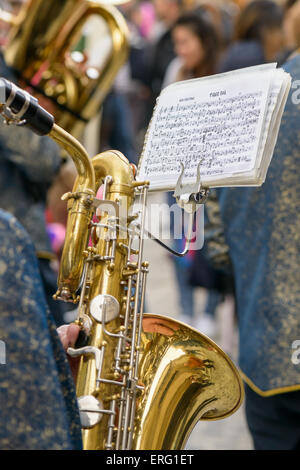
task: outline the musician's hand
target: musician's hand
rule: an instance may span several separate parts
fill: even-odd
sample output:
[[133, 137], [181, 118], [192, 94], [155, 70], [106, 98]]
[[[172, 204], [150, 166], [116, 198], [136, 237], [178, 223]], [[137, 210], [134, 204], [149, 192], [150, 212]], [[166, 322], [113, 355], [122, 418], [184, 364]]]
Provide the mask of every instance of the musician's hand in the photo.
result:
[[74, 323], [69, 324], [63, 325], [58, 328], [57, 327], [57, 332], [63, 345], [65, 351], [67, 351], [68, 347], [74, 347], [75, 344], [79, 334], [80, 328], [79, 326]]
[[[63, 325], [56, 329], [59, 336], [63, 346], [64, 350], [67, 352], [68, 347], [74, 347], [80, 331], [80, 327], [74, 323], [72, 323], [67, 325]], [[74, 380], [76, 380], [79, 362], [80, 358], [72, 358], [67, 355], [67, 356], [73, 376]]]

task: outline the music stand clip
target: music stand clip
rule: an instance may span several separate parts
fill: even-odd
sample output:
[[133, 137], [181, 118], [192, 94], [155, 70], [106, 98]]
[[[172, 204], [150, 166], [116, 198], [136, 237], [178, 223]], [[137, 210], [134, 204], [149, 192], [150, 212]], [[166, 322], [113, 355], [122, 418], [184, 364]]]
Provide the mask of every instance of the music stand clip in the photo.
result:
[[201, 180], [200, 170], [201, 160], [197, 167], [197, 175], [195, 183], [186, 184], [182, 184], [185, 169], [184, 164], [180, 161], [181, 168], [181, 172], [178, 179], [173, 196], [175, 197], [178, 205], [189, 213], [194, 212], [198, 209], [198, 205], [204, 204], [208, 197], [209, 189], [202, 187]]

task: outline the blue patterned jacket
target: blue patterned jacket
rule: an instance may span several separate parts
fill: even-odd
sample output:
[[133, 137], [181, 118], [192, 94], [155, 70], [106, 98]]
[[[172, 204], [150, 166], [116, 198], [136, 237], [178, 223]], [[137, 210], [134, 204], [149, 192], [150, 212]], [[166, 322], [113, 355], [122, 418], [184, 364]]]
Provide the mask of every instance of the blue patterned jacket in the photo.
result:
[[77, 450], [82, 449], [81, 430], [73, 380], [68, 363], [45, 300], [34, 248], [31, 239], [24, 229], [12, 215], [0, 210], [0, 373], [0, 449]]
[[300, 389], [300, 365], [295, 357], [295, 342], [300, 340], [300, 95], [300, 55], [297, 55], [282, 67], [291, 74], [293, 83], [297, 88], [291, 89], [283, 116], [277, 143], [265, 182], [261, 188], [226, 188], [215, 190], [206, 204], [207, 221], [205, 231], [205, 248], [210, 259], [216, 266], [231, 269], [235, 277], [237, 307], [240, 343], [239, 350], [239, 365], [246, 381], [258, 393], [264, 396]]

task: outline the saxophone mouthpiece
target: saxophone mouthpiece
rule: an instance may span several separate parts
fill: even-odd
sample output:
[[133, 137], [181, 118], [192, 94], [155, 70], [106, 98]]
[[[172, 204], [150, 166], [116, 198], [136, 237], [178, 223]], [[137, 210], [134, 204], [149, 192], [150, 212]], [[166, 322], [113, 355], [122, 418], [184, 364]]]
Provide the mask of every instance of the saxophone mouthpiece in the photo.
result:
[[54, 124], [54, 117], [38, 104], [38, 100], [22, 89], [17, 86], [13, 83], [3, 78], [0, 78], [0, 104], [6, 106], [6, 109], [1, 111], [5, 118], [8, 124], [12, 123], [25, 125], [31, 128], [32, 131], [39, 135], [48, 135], [52, 129]]

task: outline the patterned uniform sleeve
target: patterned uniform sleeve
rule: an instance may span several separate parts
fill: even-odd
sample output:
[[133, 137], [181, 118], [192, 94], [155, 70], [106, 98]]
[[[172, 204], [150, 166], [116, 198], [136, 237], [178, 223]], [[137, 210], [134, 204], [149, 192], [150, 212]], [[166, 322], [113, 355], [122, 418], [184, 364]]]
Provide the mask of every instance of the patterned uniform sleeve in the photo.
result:
[[82, 445], [80, 425], [73, 380], [66, 357], [47, 307], [32, 243], [22, 226], [10, 215], [0, 210], [0, 335], [1, 345], [5, 344], [5, 356], [0, 363], [0, 449], [29, 449], [66, 450], [81, 449]]

